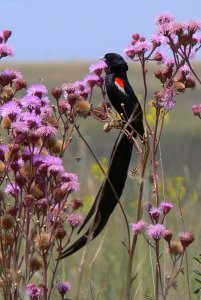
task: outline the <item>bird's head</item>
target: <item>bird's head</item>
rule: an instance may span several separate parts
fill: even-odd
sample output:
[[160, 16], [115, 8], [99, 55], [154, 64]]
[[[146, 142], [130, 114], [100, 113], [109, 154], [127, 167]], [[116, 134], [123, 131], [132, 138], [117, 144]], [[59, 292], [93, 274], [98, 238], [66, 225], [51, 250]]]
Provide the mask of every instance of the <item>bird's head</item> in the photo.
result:
[[121, 70], [123, 71], [127, 71], [128, 70], [128, 66], [126, 62], [122, 56], [118, 54], [114, 53], [108, 53], [102, 58], [101, 59], [105, 61], [109, 68], [109, 71], [110, 73]]

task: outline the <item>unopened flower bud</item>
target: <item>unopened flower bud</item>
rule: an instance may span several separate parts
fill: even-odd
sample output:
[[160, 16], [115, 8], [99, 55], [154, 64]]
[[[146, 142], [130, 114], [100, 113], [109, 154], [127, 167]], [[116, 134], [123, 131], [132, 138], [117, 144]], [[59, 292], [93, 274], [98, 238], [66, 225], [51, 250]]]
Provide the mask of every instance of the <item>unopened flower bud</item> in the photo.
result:
[[184, 248], [188, 247], [194, 240], [195, 239], [193, 234], [189, 232], [182, 232], [182, 234], [181, 232], [179, 236], [180, 240], [180, 241], [183, 247]]
[[79, 209], [77, 208], [83, 207], [83, 203], [82, 200], [78, 199], [72, 199], [71, 201], [71, 205], [73, 209], [74, 210]]
[[78, 100], [78, 96], [74, 94], [69, 94], [67, 98], [68, 102], [70, 105], [70, 106], [74, 106], [77, 100]]
[[16, 80], [15, 83], [15, 90], [18, 91], [22, 89], [27, 87], [25, 80], [21, 78], [20, 78]]
[[167, 242], [170, 242], [172, 238], [173, 234], [171, 230], [166, 229], [164, 232], [163, 237]]
[[60, 240], [64, 239], [66, 235], [66, 231], [62, 228], [58, 228], [57, 227], [56, 232], [55, 238]]
[[63, 92], [61, 88], [57, 87], [56, 87], [52, 89], [51, 92], [52, 96], [57, 100], [61, 97], [62, 93]]

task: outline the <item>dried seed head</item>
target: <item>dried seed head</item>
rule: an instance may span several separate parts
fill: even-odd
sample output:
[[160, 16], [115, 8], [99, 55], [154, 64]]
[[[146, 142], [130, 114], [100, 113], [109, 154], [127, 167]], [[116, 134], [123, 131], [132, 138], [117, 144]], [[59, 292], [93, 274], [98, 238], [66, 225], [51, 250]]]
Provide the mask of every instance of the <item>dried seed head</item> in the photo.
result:
[[30, 189], [31, 193], [34, 198], [39, 199], [43, 196], [43, 193], [40, 189], [38, 185], [33, 182]]
[[80, 115], [80, 116], [85, 117], [88, 115], [89, 115], [90, 109], [91, 106], [89, 102], [83, 98], [80, 99], [82, 100], [77, 101], [75, 106], [76, 108], [77, 113]]
[[62, 148], [64, 145], [63, 146], [63, 141], [61, 140], [57, 140], [56, 142], [51, 149], [52, 153], [57, 154], [59, 154], [61, 152]]
[[66, 191], [59, 189], [61, 188], [56, 188], [54, 192], [54, 198], [56, 202], [59, 202], [64, 199], [65, 195], [66, 195]]
[[178, 92], [184, 92], [185, 91], [185, 87], [184, 83], [178, 81], [176, 82], [175, 83], [175, 87]]
[[10, 128], [12, 122], [8, 116], [7, 116], [3, 118], [2, 117], [1, 126], [6, 129]]
[[4, 172], [5, 168], [5, 164], [0, 160], [0, 173]]
[[34, 227], [32, 229], [31, 227], [30, 234], [30, 238], [33, 242], [34, 241], [37, 235], [37, 229], [38, 228]]
[[13, 236], [10, 232], [6, 231], [3, 231], [1, 235], [1, 239], [3, 244], [7, 246], [12, 244], [13, 240]]
[[29, 265], [31, 271], [34, 272], [38, 270], [42, 267], [42, 263], [40, 258], [35, 257], [31, 257], [33, 258], [30, 258]]
[[50, 239], [51, 237], [49, 233], [44, 233], [46, 232], [38, 234], [37, 235], [35, 238], [35, 243], [36, 247], [47, 249], [49, 247], [50, 243]]
[[5, 86], [5, 88], [4, 86], [0, 92], [0, 98], [5, 102], [9, 101], [13, 98], [14, 94], [14, 92], [12, 88], [8, 86]]
[[11, 229], [13, 228], [15, 224], [15, 220], [14, 217], [9, 214], [7, 214], [2, 216], [1, 216], [0, 220], [0, 224], [2, 228], [2, 229], [7, 230]]
[[168, 248], [169, 253], [175, 256], [182, 254], [183, 250], [183, 247], [180, 241], [176, 240], [171, 240], [169, 246], [169, 250]]

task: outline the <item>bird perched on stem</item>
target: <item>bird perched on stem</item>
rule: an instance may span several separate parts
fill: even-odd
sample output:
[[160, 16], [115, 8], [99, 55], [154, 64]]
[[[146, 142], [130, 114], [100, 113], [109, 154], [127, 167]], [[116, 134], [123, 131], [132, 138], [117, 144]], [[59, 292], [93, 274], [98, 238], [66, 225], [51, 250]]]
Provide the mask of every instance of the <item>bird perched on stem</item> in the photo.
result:
[[[83, 223], [79, 229], [78, 234], [82, 230], [94, 214], [94, 217], [88, 230], [76, 241], [60, 255], [60, 259], [64, 258], [74, 253], [80, 249], [99, 234], [105, 226], [111, 214], [118, 203], [124, 188], [127, 176], [129, 164], [131, 159], [133, 145], [131, 142], [122, 130], [119, 134], [113, 148], [109, 163], [108, 171], [92, 206]], [[134, 138], [138, 135], [142, 138], [144, 133], [143, 120], [143, 115], [141, 107], [137, 98], [128, 80], [127, 76], [128, 66], [123, 57], [115, 53], [108, 53], [102, 58], [108, 66], [108, 70], [105, 79], [105, 83], [107, 95], [112, 105], [119, 114], [123, 117], [124, 127], [128, 132], [133, 133]]]

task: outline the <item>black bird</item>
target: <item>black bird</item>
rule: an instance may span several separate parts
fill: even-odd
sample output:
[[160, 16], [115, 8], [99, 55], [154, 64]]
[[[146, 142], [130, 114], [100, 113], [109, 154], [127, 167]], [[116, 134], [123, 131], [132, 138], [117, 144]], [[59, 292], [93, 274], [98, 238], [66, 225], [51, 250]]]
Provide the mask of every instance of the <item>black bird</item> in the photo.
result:
[[[108, 172], [102, 184], [94, 202], [90, 210], [78, 232], [79, 233], [84, 227], [93, 215], [96, 214], [87, 232], [76, 241], [66, 250], [60, 255], [60, 259], [67, 257], [77, 251], [100, 233], [105, 226], [112, 212], [120, 199], [125, 183], [127, 177], [128, 169], [131, 157], [133, 145], [123, 131], [120, 133], [113, 148], [109, 163]], [[144, 133], [143, 120], [143, 115], [141, 107], [137, 98], [128, 80], [127, 75], [128, 66], [123, 57], [115, 53], [107, 53], [103, 59], [108, 66], [108, 71], [105, 78], [106, 92], [111, 103], [117, 112], [122, 116], [123, 116], [124, 128], [133, 133], [134, 137], [138, 135], [142, 138]]]

